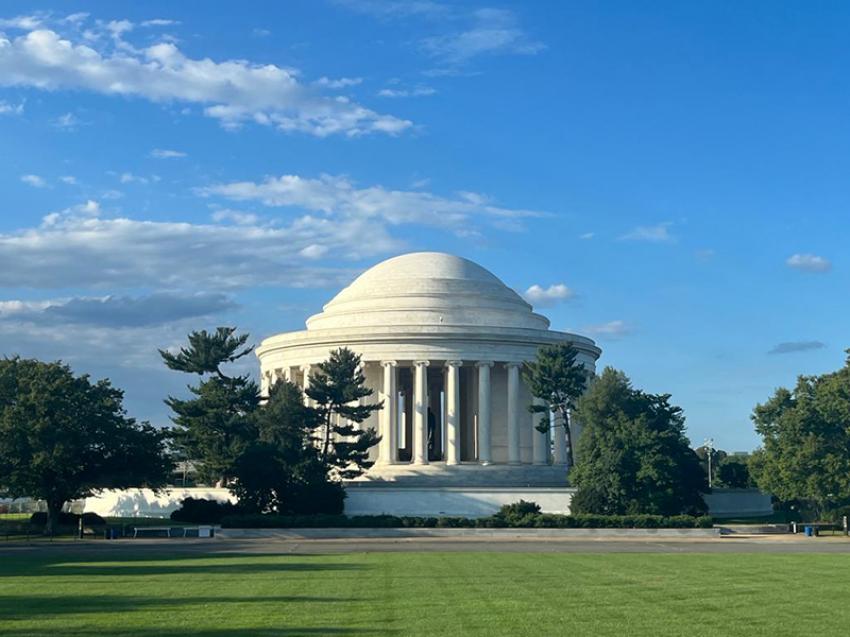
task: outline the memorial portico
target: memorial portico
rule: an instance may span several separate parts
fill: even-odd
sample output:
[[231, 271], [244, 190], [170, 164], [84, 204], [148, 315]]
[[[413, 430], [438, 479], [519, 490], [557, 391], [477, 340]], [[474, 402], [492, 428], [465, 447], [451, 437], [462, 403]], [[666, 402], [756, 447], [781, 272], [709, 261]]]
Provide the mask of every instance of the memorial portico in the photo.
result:
[[357, 483], [461, 487], [472, 485], [524, 486], [565, 484], [566, 441], [563, 423], [544, 434], [534, 427], [540, 416], [528, 410], [534, 399], [523, 380], [522, 365], [534, 359], [540, 346], [570, 341], [579, 352], [579, 359], [591, 372], [601, 352], [590, 338], [549, 329], [549, 322], [494, 275], [471, 261], [444, 253], [413, 253], [389, 259], [367, 270], [307, 321], [307, 330], [276, 335], [263, 341], [258, 350], [264, 392], [279, 377], [303, 386], [309, 382], [309, 369], [327, 359], [330, 350], [345, 346], [360, 355], [367, 384], [385, 406], [359, 426], [376, 428], [382, 440], [370, 455], [375, 464]]

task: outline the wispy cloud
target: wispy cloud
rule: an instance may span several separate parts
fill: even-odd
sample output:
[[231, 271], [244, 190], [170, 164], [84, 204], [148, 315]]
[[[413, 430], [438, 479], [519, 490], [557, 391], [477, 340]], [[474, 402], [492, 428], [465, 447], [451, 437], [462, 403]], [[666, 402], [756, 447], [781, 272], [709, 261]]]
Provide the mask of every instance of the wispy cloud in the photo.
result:
[[416, 97], [429, 96], [436, 94], [438, 92], [433, 87], [420, 85], [412, 88], [386, 88], [379, 90], [377, 94], [379, 97], [396, 98]]
[[34, 174], [25, 174], [20, 177], [21, 181], [26, 184], [36, 188], [46, 188], [48, 185], [46, 180], [42, 177], [38, 175]]
[[786, 266], [806, 272], [821, 273], [831, 270], [832, 265], [830, 261], [824, 257], [812, 254], [801, 254], [797, 253], [789, 257], [786, 261]]
[[362, 78], [329, 78], [323, 76], [314, 82], [315, 85], [332, 89], [339, 89], [358, 85], [362, 83]]
[[188, 155], [184, 152], [171, 149], [162, 149], [156, 148], [151, 151], [150, 156], [154, 158], [164, 159], [179, 158], [183, 158]]
[[360, 187], [344, 176], [321, 175], [317, 178], [307, 178], [296, 175], [285, 175], [278, 177], [267, 177], [263, 182], [234, 182], [215, 185], [201, 189], [199, 193], [209, 196], [215, 195], [238, 201], [258, 201], [267, 206], [299, 208], [354, 219], [379, 219], [392, 224], [412, 223], [469, 230], [469, 225], [475, 218], [502, 222], [540, 216], [541, 212], [496, 206], [483, 194], [467, 192], [459, 193], [454, 197], [444, 197], [419, 190], [393, 190], [378, 186]]
[[562, 283], [551, 285], [545, 288], [537, 284], [530, 286], [522, 295], [529, 303], [536, 307], [550, 307], [574, 297], [575, 295], [574, 291]]
[[462, 65], [474, 58], [482, 55], [505, 54], [533, 55], [545, 49], [545, 45], [541, 42], [529, 37], [519, 25], [518, 20], [513, 12], [503, 9], [484, 8], [473, 11], [470, 27], [426, 38], [421, 43], [423, 50], [437, 61], [452, 65]]
[[620, 237], [621, 240], [634, 241], [640, 241], [658, 243], [663, 243], [676, 242], [676, 237], [669, 232], [672, 225], [670, 221], [651, 226], [638, 226]]
[[614, 320], [606, 323], [594, 325], [590, 325], [583, 328], [582, 332], [595, 336], [606, 338], [616, 339], [631, 333], [634, 329], [622, 320]]
[[826, 344], [820, 341], [813, 340], [811, 341], [803, 341], [783, 342], [774, 346], [768, 353], [772, 355], [794, 353], [822, 349], [826, 347]]
[[24, 106], [23, 102], [15, 105], [10, 103], [6, 101], [0, 100], [0, 115], [21, 115], [24, 111]]
[[76, 130], [82, 122], [71, 112], [68, 112], [53, 119], [51, 123], [55, 128], [70, 131]]
[[204, 114], [231, 129], [250, 123], [273, 127], [286, 132], [300, 132], [321, 137], [337, 134], [355, 136], [373, 133], [398, 134], [411, 127], [413, 122], [390, 115], [377, 113], [342, 96], [325, 96], [303, 83], [297, 70], [269, 64], [256, 64], [243, 60], [215, 61], [209, 58], [190, 58], [173, 43], [163, 42], [139, 49], [123, 39], [135, 26], [127, 20], [112, 21], [87, 38], [76, 34], [66, 37], [53, 30], [27, 20], [16, 19], [16, 28], [29, 32], [14, 38], [0, 37], [0, 85], [29, 87], [34, 89], [87, 91], [107, 95], [140, 97], [156, 103], [201, 104]]

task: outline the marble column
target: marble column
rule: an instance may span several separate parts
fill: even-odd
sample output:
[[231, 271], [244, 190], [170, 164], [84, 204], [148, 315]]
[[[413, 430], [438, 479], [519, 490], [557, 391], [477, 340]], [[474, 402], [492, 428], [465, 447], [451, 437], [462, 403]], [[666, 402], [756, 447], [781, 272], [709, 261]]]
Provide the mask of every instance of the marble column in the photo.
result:
[[460, 463], [460, 405], [460, 368], [463, 361], [449, 360], [446, 364], [447, 371], [445, 392], [447, 433], [446, 448], [446, 464], [451, 465]]
[[311, 406], [311, 400], [306, 394], [307, 389], [309, 389], [310, 385], [310, 381], [309, 376], [311, 369], [311, 365], [303, 365], [301, 368], [303, 374], [303, 378], [302, 389], [305, 393], [304, 398], [304, 405]]
[[568, 460], [567, 454], [566, 435], [566, 428], [567, 424], [558, 410], [553, 415], [553, 425], [552, 429], [553, 439], [553, 464], [566, 465]]
[[508, 463], [515, 465], [521, 463], [520, 446], [520, 420], [521, 416], [520, 412], [519, 395], [520, 386], [519, 373], [520, 363], [506, 363], [505, 365], [507, 372], [507, 423], [508, 445]]
[[382, 399], [384, 403], [383, 408], [380, 412], [379, 423], [381, 438], [378, 463], [386, 464], [392, 464], [396, 462], [398, 445], [397, 436], [398, 431], [397, 418], [398, 405], [396, 361], [382, 361], [383, 371], [383, 378]]
[[479, 462], [484, 465], [489, 465], [492, 461], [491, 438], [491, 375], [492, 361], [480, 361], [476, 363], [478, 370], [478, 418]]
[[415, 372], [413, 404], [413, 464], [419, 465], [428, 464], [428, 418], [427, 373], [429, 361], [423, 360], [414, 361]]
[[[536, 428], [543, 419], [549, 422], [550, 412], [548, 410], [541, 412], [533, 412], [531, 415], [533, 464], [538, 465], [544, 465], [548, 463], [548, 458], [549, 450], [548, 441], [549, 431], [541, 432]], [[532, 404], [539, 406], [545, 406], [545, 401], [535, 397]]]

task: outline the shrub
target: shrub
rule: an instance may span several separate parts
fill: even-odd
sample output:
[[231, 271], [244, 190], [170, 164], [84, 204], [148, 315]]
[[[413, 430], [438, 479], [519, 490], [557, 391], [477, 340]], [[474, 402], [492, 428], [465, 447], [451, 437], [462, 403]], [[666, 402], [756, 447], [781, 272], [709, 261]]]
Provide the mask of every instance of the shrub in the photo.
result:
[[170, 519], [174, 521], [205, 524], [219, 524], [225, 515], [231, 515], [239, 512], [238, 507], [228, 502], [222, 502], [200, 498], [196, 499], [190, 497], [183, 500], [180, 508], [171, 513]]
[[[102, 526], [107, 524], [105, 520], [97, 514], [92, 512], [83, 513], [82, 516], [69, 512], [61, 512], [59, 519], [59, 525], [77, 527], [79, 523], [80, 517], [82, 517], [83, 525], [87, 527]], [[35, 512], [30, 517], [30, 525], [42, 527], [46, 525], [48, 517], [47, 512]]]
[[712, 528], [713, 522], [711, 517], [639, 515], [630, 516], [581, 514], [576, 516], [538, 513], [528, 513], [508, 520], [498, 515], [480, 518], [448, 517], [427, 517], [380, 515], [347, 516], [341, 515], [300, 515], [288, 516], [255, 514], [249, 515], [227, 515], [220, 522], [224, 528], [567, 528], [599, 529], [632, 528]]

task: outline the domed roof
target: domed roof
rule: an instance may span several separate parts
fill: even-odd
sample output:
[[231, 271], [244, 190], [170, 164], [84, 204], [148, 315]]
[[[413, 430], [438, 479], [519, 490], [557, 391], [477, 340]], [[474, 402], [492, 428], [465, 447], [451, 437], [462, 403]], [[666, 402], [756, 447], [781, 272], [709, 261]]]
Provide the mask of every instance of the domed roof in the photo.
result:
[[490, 272], [471, 261], [454, 255], [436, 252], [420, 252], [398, 256], [379, 263], [362, 274], [324, 306], [323, 312], [308, 319], [307, 330], [350, 327], [419, 326], [503, 327], [545, 330], [549, 327], [548, 319], [533, 312], [531, 306]]

